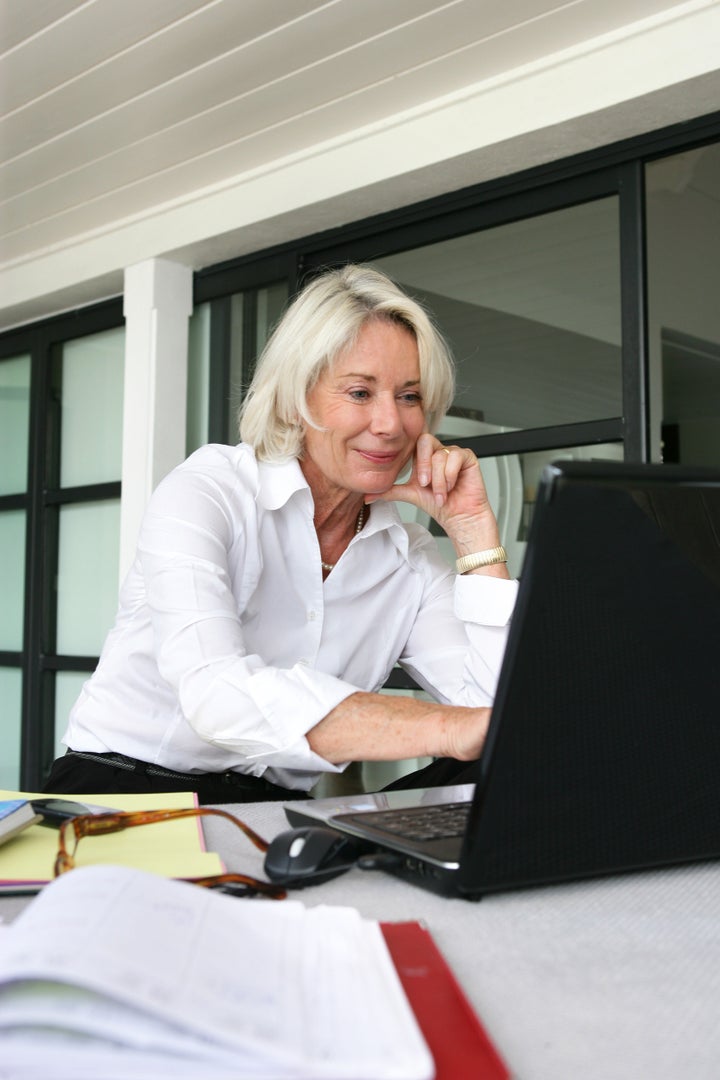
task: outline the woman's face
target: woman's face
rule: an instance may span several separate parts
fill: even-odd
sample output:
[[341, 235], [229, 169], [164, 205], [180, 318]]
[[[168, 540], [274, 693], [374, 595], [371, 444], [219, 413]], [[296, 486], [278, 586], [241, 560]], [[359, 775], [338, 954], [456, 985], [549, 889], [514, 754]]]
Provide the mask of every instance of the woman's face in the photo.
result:
[[425, 428], [425, 415], [420, 391], [418, 350], [414, 335], [402, 325], [381, 319], [375, 319], [365, 324], [355, 345], [343, 353], [321, 377], [309, 393], [307, 398], [311, 416], [325, 430], [305, 426], [305, 447], [301, 465], [308, 481], [314, 490], [331, 487], [362, 493], [380, 493], [389, 489], [412, 455], [418, 438]]

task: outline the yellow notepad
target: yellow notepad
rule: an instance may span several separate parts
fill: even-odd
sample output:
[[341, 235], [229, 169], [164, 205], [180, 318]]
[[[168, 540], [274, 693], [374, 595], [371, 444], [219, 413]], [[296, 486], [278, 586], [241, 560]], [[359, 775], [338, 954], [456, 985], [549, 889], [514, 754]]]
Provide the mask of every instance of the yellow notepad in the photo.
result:
[[[223, 873], [225, 868], [218, 854], [205, 851], [200, 818], [190, 817], [180, 820], [136, 827], [109, 835], [83, 838], [77, 849], [76, 865], [115, 864], [137, 868], [172, 878], [196, 878]], [[0, 847], [0, 893], [40, 887], [52, 879], [58, 843], [58, 829], [34, 825]], [[189, 808], [197, 805], [196, 794], [189, 792], [156, 794], [56, 796], [62, 798], [105, 806], [109, 809], [128, 811]], [[44, 794], [0, 790], [0, 799], [48, 797]]]

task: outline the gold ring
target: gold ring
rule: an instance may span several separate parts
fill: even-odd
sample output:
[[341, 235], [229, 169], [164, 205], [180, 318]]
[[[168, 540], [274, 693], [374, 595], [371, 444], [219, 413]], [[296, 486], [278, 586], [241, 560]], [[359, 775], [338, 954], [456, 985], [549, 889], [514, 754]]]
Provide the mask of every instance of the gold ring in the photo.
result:
[[450, 449], [446, 447], [442, 447], [443, 450], [448, 454], [452, 453]]

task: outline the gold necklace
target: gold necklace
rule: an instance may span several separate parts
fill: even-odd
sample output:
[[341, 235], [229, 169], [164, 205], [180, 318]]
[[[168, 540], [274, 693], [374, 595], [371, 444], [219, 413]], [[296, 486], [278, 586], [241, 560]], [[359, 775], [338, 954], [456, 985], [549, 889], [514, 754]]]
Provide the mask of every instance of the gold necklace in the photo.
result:
[[[364, 503], [358, 515], [355, 530], [355, 535], [358, 535], [361, 531], [365, 523], [366, 507]], [[336, 563], [328, 563], [321, 560], [321, 568], [329, 572], [335, 568]]]

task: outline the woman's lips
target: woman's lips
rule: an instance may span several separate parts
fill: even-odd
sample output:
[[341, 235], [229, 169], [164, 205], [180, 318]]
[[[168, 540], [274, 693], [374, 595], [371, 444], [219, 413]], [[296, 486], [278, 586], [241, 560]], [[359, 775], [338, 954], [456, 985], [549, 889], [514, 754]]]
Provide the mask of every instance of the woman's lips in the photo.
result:
[[365, 459], [375, 464], [384, 465], [394, 464], [397, 459], [398, 452], [375, 452], [363, 450], [358, 450], [358, 453]]

